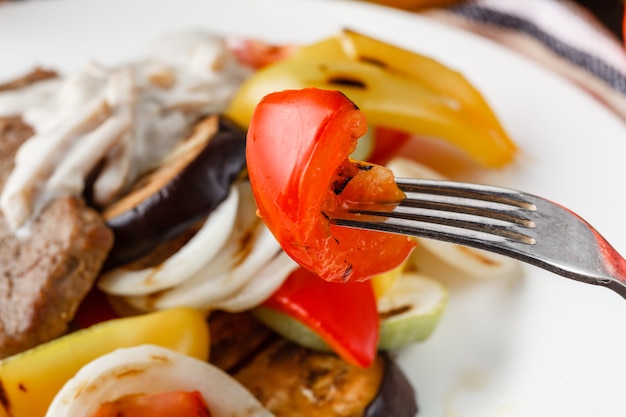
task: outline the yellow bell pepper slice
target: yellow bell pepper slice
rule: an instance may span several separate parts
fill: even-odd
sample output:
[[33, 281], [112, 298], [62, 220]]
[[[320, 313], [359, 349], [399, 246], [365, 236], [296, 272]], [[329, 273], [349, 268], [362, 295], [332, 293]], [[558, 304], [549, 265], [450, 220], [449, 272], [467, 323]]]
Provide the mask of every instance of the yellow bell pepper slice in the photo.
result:
[[375, 276], [371, 278], [371, 284], [376, 298], [378, 299], [389, 292], [396, 282], [400, 276], [404, 273], [406, 266], [406, 261], [393, 269], [384, 273]]
[[[476, 117], [485, 118], [501, 129], [500, 123], [480, 92], [459, 73], [433, 59], [387, 43], [348, 29], [344, 29], [335, 36], [298, 49], [293, 55], [293, 59], [342, 59], [373, 64], [383, 67], [388, 71], [410, 78], [426, 86], [434, 92], [451, 97], [463, 103], [468, 111], [472, 111]], [[501, 134], [507, 136], [502, 129]]]
[[[425, 85], [430, 89], [444, 96], [452, 97], [464, 104], [464, 108], [480, 119], [485, 119], [485, 124], [492, 124], [492, 127], [498, 130], [498, 134], [503, 137], [507, 136], [499, 121], [482, 95], [461, 73], [457, 72], [435, 60], [383, 42], [350, 30], [344, 30], [337, 37], [342, 46], [342, 49], [351, 60], [377, 63], [384, 66], [387, 70], [401, 74]], [[514, 148], [513, 144], [509, 143]]]
[[138, 316], [111, 320], [80, 330], [0, 361], [0, 417], [44, 417], [51, 401], [64, 384], [82, 367], [96, 358], [119, 348], [147, 344], [155, 344], [204, 360], [208, 359], [210, 346], [208, 325], [203, 314], [190, 308], [176, 308]]
[[431, 59], [350, 31], [343, 31], [339, 35], [299, 49], [291, 57], [259, 70], [249, 78], [235, 96], [227, 111], [228, 115], [242, 125], [247, 125], [256, 105], [266, 94], [276, 91], [309, 87], [340, 90], [360, 107], [366, 115], [370, 125], [391, 127], [414, 134], [445, 139], [465, 152], [476, 161], [488, 167], [501, 167], [512, 161], [516, 152], [516, 147], [486, 102], [475, 88], [457, 72]]
[[258, 102], [269, 92], [310, 87], [340, 90], [366, 114], [368, 122], [372, 125], [393, 127], [415, 134], [444, 138], [464, 151], [478, 162], [491, 167], [503, 166], [512, 160], [514, 147], [506, 136], [502, 136], [496, 129], [477, 118], [456, 100], [433, 92], [420, 83], [413, 80], [388, 71], [378, 66], [360, 62], [336, 61], [323, 62], [303, 60], [286, 60], [260, 70], [242, 86], [231, 103], [227, 114], [241, 124], [247, 125]]

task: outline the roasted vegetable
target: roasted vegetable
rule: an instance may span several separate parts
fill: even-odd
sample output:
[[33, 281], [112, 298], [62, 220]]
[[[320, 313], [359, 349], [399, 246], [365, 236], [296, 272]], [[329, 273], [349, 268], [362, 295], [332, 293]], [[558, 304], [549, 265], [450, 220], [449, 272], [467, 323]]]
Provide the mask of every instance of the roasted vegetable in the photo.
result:
[[381, 417], [385, 416], [404, 417], [412, 417], [416, 415], [418, 411], [417, 404], [415, 398], [415, 392], [407, 378], [398, 366], [388, 354], [380, 354], [384, 361], [384, 373], [377, 393], [373, 400], [369, 403], [364, 412], [362, 417]]
[[148, 343], [162, 346], [206, 361], [209, 353], [209, 331], [204, 316], [195, 310], [186, 308], [178, 308], [140, 316], [112, 320], [75, 332], [22, 353], [0, 361], [0, 417], [43, 417], [48, 406], [61, 387], [83, 366], [98, 357], [118, 348]]
[[218, 312], [212, 315], [210, 319], [212, 350], [217, 355], [212, 355], [211, 361], [227, 371], [247, 388], [277, 417], [305, 416], [310, 417], [390, 417], [415, 417], [417, 410], [415, 394], [409, 382], [387, 354], [381, 353], [367, 369], [348, 364], [332, 353], [316, 352], [289, 342], [270, 332], [247, 313], [233, 314]]
[[[329, 218], [351, 204], [364, 203], [393, 208], [405, 195], [396, 185], [391, 171], [381, 166], [352, 160], [348, 158], [367, 128], [365, 118], [355, 105], [340, 92], [313, 88], [300, 90], [290, 90], [269, 94], [257, 106], [248, 131], [246, 155], [249, 178], [258, 208], [258, 212], [285, 252], [300, 264], [326, 280], [337, 282], [362, 281], [395, 268], [407, 259], [415, 244], [411, 237], [336, 226], [331, 224]], [[276, 161], [276, 149], [282, 150], [280, 163]]]
[[232, 185], [245, 166], [245, 132], [228, 119], [209, 116], [196, 124], [194, 132], [177, 146], [163, 164], [135, 184], [131, 192], [104, 211], [104, 217], [115, 234], [115, 245], [108, 258], [106, 268], [128, 263], [146, 254], [160, 244], [181, 234], [216, 208], [228, 195]]
[[[46, 417], [147, 417], [274, 417], [244, 387], [217, 367], [201, 360], [156, 345], [141, 345], [117, 350], [98, 358], [82, 367], [76, 375], [63, 386], [51, 404]], [[170, 396], [177, 391], [187, 393], [186, 397], [193, 399], [192, 393], [196, 392], [200, 394], [200, 404], [196, 401], [188, 407], [188, 415], [183, 408], [176, 410], [163, 404], [161, 408], [157, 408], [158, 401]], [[152, 394], [151, 403], [147, 403], [146, 394]]]
[[371, 282], [336, 283], [323, 280], [314, 274], [302, 268], [297, 268], [283, 284], [263, 305], [267, 309], [285, 314], [304, 324], [327, 343], [333, 350], [349, 363], [364, 367], [370, 366], [375, 358], [379, 335], [379, 320], [374, 293]]
[[[128, 394], [121, 397], [103, 402], [95, 413], [88, 415], [88, 417], [105, 417], [138, 416], [181, 417], [212, 417], [207, 405], [199, 391], [182, 391], [179, 390], [163, 392]], [[58, 411], [59, 417], [66, 417], [67, 410], [62, 409]]]
[[[151, 311], [180, 306], [187, 306], [205, 311], [217, 309], [232, 311], [242, 311], [260, 304], [278, 288], [287, 276], [298, 265], [281, 251], [277, 242], [256, 214], [256, 207], [250, 186], [247, 181], [239, 180], [229, 196], [209, 217], [200, 230], [180, 248], [163, 260], [150, 263], [151, 267], [128, 265], [109, 271], [101, 276], [97, 286], [109, 294], [122, 295], [120, 301], [142, 311]], [[229, 207], [229, 201], [238, 195], [239, 203]], [[220, 213], [233, 218], [230, 222], [221, 215], [214, 219]]]
[[[358, 343], [358, 335], [351, 324], [361, 322], [364, 315], [368, 317], [371, 313], [362, 301], [354, 301], [350, 296], [358, 296], [357, 292], [347, 288], [336, 295], [327, 290], [324, 296], [313, 297], [316, 292], [311, 291], [311, 297], [300, 303], [298, 296], [305, 298], [306, 292], [290, 294], [280, 294], [281, 290], [264, 304], [250, 311], [254, 316], [266, 325], [287, 339], [306, 347], [321, 351], [338, 351], [325, 341], [325, 333], [319, 330], [329, 327], [339, 330], [344, 340], [351, 340], [352, 345], [363, 346], [364, 342]], [[447, 290], [438, 282], [410, 271], [401, 275], [387, 292], [377, 299], [376, 312], [376, 320], [380, 320], [380, 334], [377, 338], [377, 350], [391, 350], [400, 348], [412, 343], [423, 341], [432, 334], [447, 304]], [[294, 305], [291, 309], [275, 307], [278, 294], [284, 306], [290, 303]], [[326, 307], [330, 305], [342, 306], [340, 312]], [[299, 311], [294, 313], [298, 306]]]
[[[220, 252], [231, 233], [236, 217], [239, 197], [236, 186], [232, 186], [227, 198], [219, 204], [199, 226], [192, 225], [178, 237], [170, 240], [158, 246], [145, 256], [134, 262], [107, 271], [100, 276], [97, 284], [99, 288], [109, 294], [127, 296], [147, 295], [179, 285], [199, 272], [206, 270], [213, 257]], [[190, 307], [195, 306], [184, 304], [177, 304]]]
[[242, 125], [249, 123], [254, 109], [261, 98], [271, 92], [309, 87], [325, 89], [338, 89], [348, 96], [367, 116], [369, 125], [397, 128], [414, 134], [445, 139], [465, 152], [478, 162], [490, 167], [500, 167], [512, 161], [516, 151], [515, 146], [482, 96], [461, 74], [431, 59], [420, 55], [345, 29], [338, 35], [299, 49], [290, 57], [259, 70], [245, 82], [231, 103], [227, 113]]

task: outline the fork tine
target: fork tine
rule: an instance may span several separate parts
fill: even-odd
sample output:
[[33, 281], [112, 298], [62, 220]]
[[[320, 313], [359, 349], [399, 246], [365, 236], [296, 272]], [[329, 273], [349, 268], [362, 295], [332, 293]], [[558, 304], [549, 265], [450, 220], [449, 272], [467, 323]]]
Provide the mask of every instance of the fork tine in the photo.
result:
[[392, 233], [403, 234], [446, 241], [452, 243], [503, 253], [496, 244], [504, 242], [508, 239], [516, 241], [523, 241], [532, 242], [533, 238], [523, 234], [517, 233], [513, 230], [500, 229], [496, 234], [487, 224], [482, 227], [462, 227], [430, 221], [426, 218], [422, 221], [410, 219], [384, 217], [381, 213], [377, 213], [382, 217], [377, 221], [370, 219], [364, 222], [361, 214], [367, 214], [369, 218], [371, 213], [345, 212], [338, 216], [333, 216], [331, 223], [336, 225]]
[[[527, 234], [523, 233], [517, 225], [492, 217], [482, 216], [478, 214], [472, 214], [462, 213], [456, 210], [445, 211], [441, 209], [437, 209], [414, 207], [408, 207], [403, 203], [389, 212], [384, 212], [353, 208], [348, 211], [352, 215], [366, 216], [365, 221], [374, 227], [381, 222], [380, 227], [397, 228], [400, 234], [402, 230], [411, 229], [416, 235], [425, 234], [431, 230], [436, 233], [450, 233], [456, 236], [467, 236], [471, 234], [472, 238], [491, 239], [498, 237], [527, 244], [532, 244], [536, 241]], [[347, 221], [349, 217], [342, 217], [342, 221]], [[363, 217], [352, 219], [363, 221]], [[339, 219], [335, 217], [335, 222], [339, 225]]]
[[515, 224], [526, 227], [535, 227], [534, 223], [528, 213], [536, 210], [534, 204], [522, 199], [517, 195], [508, 195], [509, 190], [497, 189], [493, 187], [473, 190], [461, 194], [454, 183], [432, 182], [429, 188], [424, 187], [424, 182], [418, 188], [412, 181], [409, 185], [406, 181], [397, 183], [406, 194], [406, 197], [399, 206], [404, 207], [412, 207], [480, 216]]
[[396, 233], [410, 233], [420, 237], [429, 237], [472, 246], [478, 246], [474, 240], [498, 241], [509, 240], [533, 245], [534, 239], [522, 230], [526, 228], [533, 228], [535, 224], [526, 212], [535, 210], [535, 206], [508, 190], [495, 187], [472, 184], [469, 192], [465, 183], [461, 189], [457, 183], [443, 181], [397, 178], [396, 182], [406, 194], [406, 198], [398, 205], [387, 211], [373, 210], [370, 204], [350, 206], [346, 212], [334, 216], [333, 222], [338, 225], [353, 227], [367, 227], [368, 229]]
[[528, 210], [536, 211], [536, 206], [522, 197], [520, 192], [514, 190], [488, 185], [468, 183], [461, 183], [449, 181], [409, 178], [396, 178], [395, 180], [400, 189], [406, 192], [421, 192], [434, 195], [458, 196], [477, 200], [490, 201], [519, 207]]
[[485, 217], [487, 216], [497, 221], [516, 224], [525, 227], [533, 227], [534, 223], [528, 214], [526, 210], [516, 207], [507, 206], [501, 203], [482, 201], [476, 202], [476, 200], [460, 197], [452, 197], [444, 196], [442, 197], [419, 193], [420, 194], [408, 192], [404, 200], [397, 207], [409, 210], [412, 208], [416, 211], [420, 209], [440, 211]]

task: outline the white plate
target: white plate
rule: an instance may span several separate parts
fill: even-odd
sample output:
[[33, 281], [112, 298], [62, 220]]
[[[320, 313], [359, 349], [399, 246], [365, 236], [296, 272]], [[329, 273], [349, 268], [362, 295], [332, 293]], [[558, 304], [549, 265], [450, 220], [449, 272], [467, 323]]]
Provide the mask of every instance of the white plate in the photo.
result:
[[[0, 78], [7, 78], [40, 63], [69, 72], [92, 58], [111, 65], [131, 58], [156, 36], [172, 30], [202, 28], [284, 42], [308, 42], [331, 34], [344, 25], [432, 56], [463, 72], [484, 94], [524, 152], [518, 162], [501, 172], [485, 174], [480, 180], [515, 187], [551, 198], [573, 209], [596, 226], [615, 247], [626, 254], [626, 162], [626, 129], [623, 123], [588, 96], [565, 81], [497, 45], [464, 32], [410, 14], [366, 4], [334, 0], [301, 1], [287, 0], [182, 0], [172, 1], [135, 0], [35, 0], [25, 3], [0, 5]], [[574, 282], [529, 267], [519, 282], [487, 281], [453, 291], [449, 308], [432, 338], [401, 353], [399, 359], [417, 390], [422, 417], [484, 417], [625, 416], [624, 383], [626, 372], [626, 301], [608, 290]]]

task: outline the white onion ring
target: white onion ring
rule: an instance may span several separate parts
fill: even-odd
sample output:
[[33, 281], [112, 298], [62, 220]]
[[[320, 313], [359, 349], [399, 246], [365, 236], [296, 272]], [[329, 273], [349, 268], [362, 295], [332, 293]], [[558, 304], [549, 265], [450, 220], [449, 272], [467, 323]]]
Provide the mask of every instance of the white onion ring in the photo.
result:
[[240, 183], [239, 188], [240, 200], [236, 220], [231, 234], [221, 250], [210, 263], [181, 284], [160, 293], [156, 296], [125, 297], [124, 301], [133, 307], [145, 311], [158, 310], [180, 306], [185, 306], [203, 310], [215, 308], [216, 304], [227, 299], [232, 295], [237, 293], [252, 282], [257, 280], [258, 271], [280, 251], [280, 246], [270, 232], [256, 214], [256, 206], [252, 192], [248, 183]]
[[282, 284], [287, 278], [292, 271], [300, 266], [284, 252], [281, 251], [257, 273], [252, 280], [237, 293], [219, 303], [215, 304], [214, 308], [220, 309], [231, 312], [239, 312], [248, 310], [259, 305], [273, 294]]
[[65, 384], [52, 401], [45, 417], [81, 417], [93, 415], [101, 404], [132, 394], [178, 391], [199, 391], [209, 407], [212, 417], [271, 417], [272, 413], [265, 409], [252, 395], [248, 390], [222, 370], [206, 362], [155, 345], [143, 345], [135, 347], [120, 349], [98, 358], [81, 368], [76, 375]]
[[134, 271], [129, 270], [122, 266], [106, 273], [101, 276], [97, 284], [99, 289], [109, 294], [129, 296], [134, 295], [145, 295], [178, 285], [196, 273], [208, 264], [212, 258], [218, 254], [231, 232], [237, 216], [237, 209], [239, 198], [238, 188], [234, 185], [230, 190], [228, 197], [211, 213], [199, 231], [180, 250], [158, 266]]

